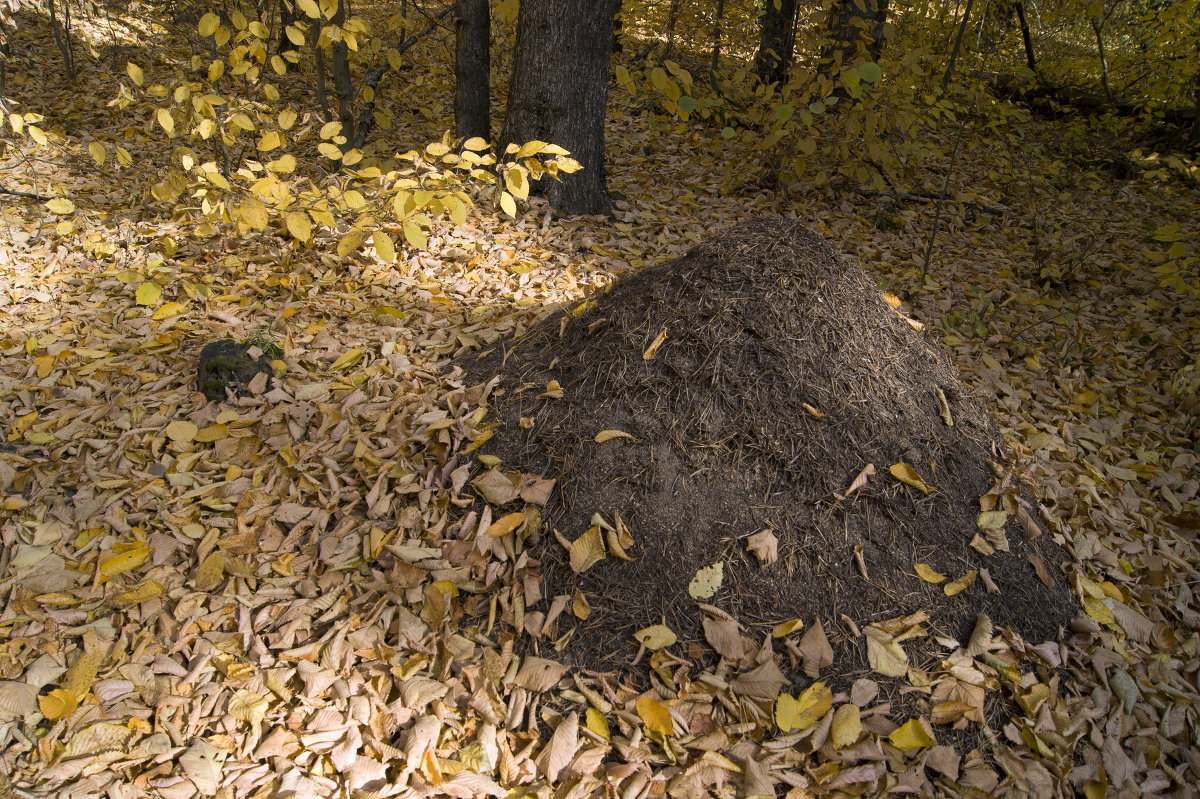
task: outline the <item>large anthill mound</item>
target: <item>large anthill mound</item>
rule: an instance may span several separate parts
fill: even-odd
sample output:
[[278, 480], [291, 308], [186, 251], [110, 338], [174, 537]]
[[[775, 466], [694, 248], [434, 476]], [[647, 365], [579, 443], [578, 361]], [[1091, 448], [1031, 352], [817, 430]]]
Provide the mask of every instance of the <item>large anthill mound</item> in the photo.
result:
[[[1073, 605], [1060, 569], [1063, 557], [1046, 535], [1030, 542], [1013, 523], [1007, 537], [1010, 549], [985, 557], [970, 547], [982, 497], [993, 484], [990, 461], [998, 457], [995, 427], [946, 359], [888, 305], [866, 275], [818, 236], [792, 221], [764, 217], [715, 236], [678, 260], [652, 267], [620, 282], [584, 314], [554, 316], [511, 346], [467, 367], [472, 378], [501, 377], [491, 403], [501, 423], [488, 446], [506, 464], [559, 480], [544, 514], [545, 525], [575, 540], [598, 511], [609, 522], [619, 513], [634, 537], [631, 563], [610, 556], [578, 576], [570, 570], [565, 549], [548, 533], [535, 553], [543, 560], [545, 600], [581, 588], [593, 610], [585, 622], [564, 613], [553, 637], [578, 624], [563, 657], [592, 667], [614, 667], [628, 661], [633, 631], [664, 620], [684, 640], [702, 640], [697, 605], [687, 589], [699, 568], [723, 561], [724, 581], [710, 602], [752, 628], [799, 617], [807, 626], [821, 619], [844, 673], [865, 664], [862, 644], [850, 645], [847, 618], [859, 626], [925, 610], [932, 630], [964, 640], [979, 612], [1035, 642], [1053, 636]], [[985, 568], [1000, 593], [990, 593], [981, 578], [953, 597], [913, 573], [920, 562], [952, 579]], [[765, 568], [747, 548], [746, 537], [767, 528], [778, 537], [778, 560]], [[904, 462], [935, 489], [926, 494], [895, 479], [888, 468]], [[1055, 582], [1051, 588], [1040, 581], [1027, 555], [1039, 556]], [[847, 496], [853, 481], [870, 463], [876, 472]], [[597, 434], [608, 429], [631, 434], [596, 443]], [[562, 397], [544, 396], [552, 379], [561, 385]], [[953, 425], [948, 427], [938, 391], [944, 396]]]

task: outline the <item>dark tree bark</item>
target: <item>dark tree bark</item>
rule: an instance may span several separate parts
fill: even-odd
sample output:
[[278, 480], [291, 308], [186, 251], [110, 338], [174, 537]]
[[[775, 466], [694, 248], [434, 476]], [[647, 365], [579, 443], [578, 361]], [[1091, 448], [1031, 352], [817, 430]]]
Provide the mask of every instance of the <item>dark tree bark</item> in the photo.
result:
[[717, 75], [719, 64], [721, 48], [722, 28], [725, 0], [717, 0], [717, 4], [712, 33], [712, 44], [709, 75], [711, 85], [715, 88], [717, 87]]
[[455, 74], [456, 78], [455, 107], [456, 136], [464, 139], [474, 137], [490, 140], [490, 52], [489, 48], [490, 28], [488, 0], [457, 0], [455, 25], [456, 41]]
[[619, 6], [618, 0], [522, 0], [519, 8], [513, 70], [499, 151], [502, 155], [508, 144], [540, 139], [566, 148], [584, 169], [561, 177], [561, 181], [548, 178], [539, 186], [555, 209], [568, 214], [595, 214], [611, 212], [604, 171], [604, 129], [611, 50], [613, 17]]
[[279, 55], [284, 58], [285, 67], [289, 71], [294, 68], [294, 64], [285, 54], [289, 53], [298, 60], [299, 52], [297, 45], [288, 38], [286, 31], [288, 26], [298, 21], [302, 15], [293, 0], [281, 0], [279, 7], [280, 21], [278, 44], [276, 50]]
[[1037, 68], [1031, 33], [1025, 15], [1022, 2], [1015, 2], [1015, 11], [1019, 22], [1028, 68], [1036, 74]]
[[760, 19], [760, 46], [755, 59], [755, 71], [759, 81], [765, 85], [776, 83], [782, 84], [786, 82], [787, 74], [792, 62], [795, 38], [796, 0], [779, 0], [777, 9], [775, 0], [766, 0], [764, 12]]
[[[354, 140], [355, 122], [352, 105], [355, 93], [349, 63], [348, 46], [343, 38], [340, 37], [331, 44], [331, 65], [338, 110], [338, 117], [342, 125], [341, 134], [349, 142]], [[346, 17], [346, 0], [339, 0], [336, 13], [330, 20], [331, 25], [340, 26], [344, 24]], [[351, 149], [348, 143], [343, 149]]]
[[865, 57], [876, 62], [882, 53], [885, 35], [885, 27], [889, 0], [838, 0], [830, 11], [827, 25], [829, 41], [822, 54], [822, 60], [829, 64], [848, 64], [859, 58]]

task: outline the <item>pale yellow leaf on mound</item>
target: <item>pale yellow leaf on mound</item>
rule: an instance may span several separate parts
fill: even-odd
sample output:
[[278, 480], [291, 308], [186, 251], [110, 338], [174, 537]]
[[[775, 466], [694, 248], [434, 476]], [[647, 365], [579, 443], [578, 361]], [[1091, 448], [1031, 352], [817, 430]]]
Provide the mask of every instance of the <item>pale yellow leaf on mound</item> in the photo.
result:
[[778, 539], [772, 531], [768, 529], [753, 534], [746, 539], [747, 549], [755, 555], [759, 562], [760, 566], [768, 566], [778, 561]]
[[902, 462], [892, 465], [889, 469], [890, 473], [898, 480], [927, 494], [934, 490], [934, 487], [929, 485], [917, 472], [911, 465]]
[[571, 569], [577, 573], [582, 573], [593, 565], [606, 557], [603, 536], [599, 527], [594, 525], [570, 544], [569, 552]]
[[623, 438], [632, 441], [636, 441], [636, 438], [631, 434], [621, 430], [615, 429], [608, 429], [598, 432], [594, 438], [595, 443], [602, 443], [617, 438]]
[[496, 537], [501, 537], [510, 534], [526, 521], [526, 514], [522, 512], [515, 512], [506, 515], [495, 522], [486, 530], [485, 535]]
[[674, 644], [677, 640], [676, 634], [668, 627], [662, 624], [658, 624], [644, 628], [634, 633], [634, 638], [642, 645], [651, 650], [657, 650]]
[[938, 584], [946, 580], [946, 576], [936, 571], [927, 564], [918, 562], [913, 565], [914, 570], [918, 577], [929, 583]]
[[138, 286], [135, 294], [135, 298], [138, 305], [147, 306], [156, 304], [159, 300], [161, 296], [162, 287], [156, 283], [152, 282], [144, 282]]
[[965, 575], [943, 586], [943, 592], [948, 597], [956, 595], [966, 589], [975, 579], [977, 575], [977, 570], [969, 570]]
[[694, 599], [700, 600], [712, 597], [720, 587], [723, 581], [723, 562], [718, 561], [697, 571], [690, 582], [688, 588], [689, 595]]
[[870, 626], [865, 629], [868, 661], [873, 670], [886, 676], [901, 677], [907, 675], [908, 663], [908, 656], [902, 647], [887, 633], [876, 627]]

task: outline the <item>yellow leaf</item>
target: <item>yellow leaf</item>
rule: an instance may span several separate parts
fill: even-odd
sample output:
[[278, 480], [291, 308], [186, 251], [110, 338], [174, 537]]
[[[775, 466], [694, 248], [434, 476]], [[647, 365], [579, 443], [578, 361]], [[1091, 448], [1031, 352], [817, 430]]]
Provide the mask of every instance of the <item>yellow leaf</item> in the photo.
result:
[[775, 625], [772, 631], [772, 637], [777, 638], [783, 638], [803, 628], [803, 623], [801, 619], [796, 618]]
[[947, 579], [945, 575], [939, 573], [925, 563], [914, 563], [914, 570], [918, 577], [929, 583], [938, 584]]
[[522, 168], [518, 166], [511, 166], [505, 173], [505, 182], [509, 192], [517, 199], [524, 200], [528, 199], [529, 187], [526, 171]]
[[979, 514], [977, 518], [977, 526], [986, 530], [998, 530], [1004, 527], [1007, 522], [1009, 515], [1007, 511], [999, 510], [1001, 511], [986, 511]]
[[126, 65], [126, 71], [133, 83], [140, 87], [144, 80], [144, 74], [141, 68], [129, 61]]
[[373, 233], [373, 243], [377, 254], [384, 263], [393, 263], [396, 255], [394, 245], [391, 238], [384, 231], [378, 230]]
[[58, 688], [38, 698], [39, 706], [43, 716], [48, 720], [53, 721], [69, 716], [75, 709], [77, 705], [77, 698], [74, 693], [66, 689]]
[[150, 548], [142, 542], [138, 545], [122, 552], [101, 556], [98, 562], [95, 583], [98, 586], [103, 584], [113, 577], [142, 565], [148, 558], [150, 554]]
[[782, 692], [776, 700], [774, 715], [776, 723], [780, 730], [785, 733], [795, 730], [804, 730], [817, 724], [832, 707], [833, 696], [831, 691], [823, 681], [816, 681], [797, 697]]
[[427, 249], [428, 241], [426, 233], [414, 222], [410, 220], [406, 220], [403, 224], [403, 229], [406, 241], [415, 249], [423, 251]]
[[905, 751], [935, 745], [936, 741], [931, 731], [921, 719], [913, 718], [888, 735], [888, 740], [897, 748]]
[[840, 749], [848, 747], [856, 743], [862, 732], [861, 716], [859, 708], [851, 702], [840, 706], [834, 714], [831, 729], [831, 736], [835, 749]]
[[225, 424], [215, 424], [199, 430], [193, 440], [200, 443], [210, 443], [216, 441], [222, 440], [228, 437], [228, 426]]
[[257, 150], [261, 152], [266, 152], [281, 147], [283, 143], [281, 135], [276, 131], [268, 131], [261, 137], [256, 146]]
[[577, 573], [582, 573], [596, 563], [604, 559], [606, 555], [601, 528], [597, 525], [593, 525], [584, 533], [571, 543], [569, 550], [571, 569]]
[[572, 611], [575, 616], [581, 620], [585, 620], [591, 615], [591, 608], [585, 596], [579, 588], [576, 588], [572, 603]]
[[296, 0], [297, 7], [307, 15], [310, 19], [320, 19], [321, 13], [315, 0]]
[[1111, 610], [1104, 601], [1093, 597], [1083, 597], [1083, 606], [1086, 613], [1097, 622], [1107, 625], [1111, 625], [1115, 624], [1115, 618]]
[[89, 144], [89, 152], [95, 162], [99, 165], [103, 165], [106, 159], [106, 151], [103, 145], [94, 141]]
[[969, 570], [965, 575], [943, 586], [943, 591], [945, 595], [949, 597], [957, 594], [966, 589], [975, 579], [977, 575], [977, 570]]
[[502, 210], [511, 217], [515, 218], [517, 215], [517, 209], [515, 201], [513, 197], [509, 192], [506, 191], [501, 193], [500, 204]]
[[474, 151], [484, 150], [488, 146], [485, 139], [478, 137], [473, 137], [466, 140], [462, 145], [464, 149]]
[[320, 153], [331, 160], [340, 160], [342, 156], [342, 152], [338, 146], [329, 142], [321, 142], [317, 148]]
[[156, 118], [158, 122], [163, 128], [169, 136], [174, 137], [174, 121], [169, 111], [164, 108], [159, 108], [156, 112]]
[[92, 687], [99, 669], [104, 660], [99, 653], [94, 651], [85, 651], [76, 658], [60, 681], [61, 688], [70, 692], [76, 697], [84, 697]]
[[65, 215], [75, 212], [75, 204], [70, 200], [62, 197], [49, 200], [46, 204], [46, 208], [51, 212], [57, 215]]
[[239, 689], [229, 701], [228, 710], [233, 717], [248, 723], [256, 728], [264, 719], [269, 703], [266, 697], [248, 689]]
[[181, 303], [172, 301], [165, 304], [155, 311], [151, 318], [156, 321], [170, 317], [179, 315], [186, 310], [186, 306]]
[[194, 423], [184, 420], [175, 420], [168, 424], [164, 429], [164, 434], [173, 441], [184, 443], [190, 442], [194, 440], [198, 432], [198, 427]]
[[289, 212], [284, 219], [289, 233], [296, 239], [302, 242], [306, 242], [310, 240], [312, 233], [311, 223], [308, 215], [302, 212]]
[[644, 696], [638, 699], [636, 705], [637, 711], [648, 731], [657, 733], [665, 737], [673, 733], [673, 722], [669, 711], [666, 706], [650, 697]]
[[147, 306], [156, 304], [159, 300], [161, 296], [161, 286], [156, 283], [148, 281], [139, 285], [135, 294], [136, 301], [138, 305]]
[[621, 430], [615, 429], [607, 429], [599, 432], [594, 438], [595, 443], [603, 443], [616, 438], [624, 438], [633, 441], [637, 441], [633, 435]]
[[908, 659], [907, 654], [899, 644], [895, 642], [889, 634], [873, 625], [865, 629], [868, 661], [873, 670], [886, 676], [901, 677], [907, 675]]
[[210, 11], [202, 16], [198, 25], [198, 31], [200, 36], [206, 38], [212, 35], [216, 30], [219, 24], [219, 17], [214, 13]]
[[158, 582], [154, 580], [146, 580], [130, 591], [123, 592], [114, 597], [114, 601], [119, 605], [125, 606], [139, 604], [161, 596], [164, 592], [164, 587]]
[[644, 361], [648, 361], [653, 359], [667, 338], [667, 330], [664, 326], [656, 336], [649, 346], [644, 352], [642, 356]]
[[332, 121], [324, 124], [319, 133], [321, 139], [328, 140], [340, 134], [342, 126], [341, 122], [337, 121]]
[[611, 732], [605, 716], [595, 707], [589, 706], [586, 711], [585, 717], [586, 721], [586, 727], [592, 732], [605, 740], [611, 740]]
[[901, 462], [893, 465], [888, 468], [892, 475], [898, 480], [927, 494], [935, 489], [925, 482], [923, 478], [919, 475], [913, 467], [906, 463]]
[[723, 581], [723, 562], [717, 561], [710, 565], [702, 568], [697, 571], [689, 583], [688, 590], [689, 595], [694, 599], [700, 600], [712, 597], [720, 587]]
[[649, 650], [657, 650], [673, 644], [677, 641], [677, 636], [670, 628], [662, 624], [658, 624], [644, 628], [634, 633], [635, 639]]
[[330, 371], [341, 371], [349, 368], [357, 364], [363, 357], [363, 350], [359, 348], [352, 348], [333, 362], [329, 368]]
[[518, 527], [526, 521], [526, 514], [522, 512], [515, 512], [506, 515], [489, 526], [484, 534], [493, 537], [501, 537], [513, 532]]

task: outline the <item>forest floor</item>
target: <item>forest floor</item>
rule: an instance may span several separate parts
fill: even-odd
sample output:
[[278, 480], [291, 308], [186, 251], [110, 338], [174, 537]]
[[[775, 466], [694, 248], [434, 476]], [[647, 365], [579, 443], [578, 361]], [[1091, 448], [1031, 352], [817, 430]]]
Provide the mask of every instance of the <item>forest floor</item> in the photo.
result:
[[[3, 156], [2, 188], [67, 196], [76, 210], [62, 218], [18, 197], [0, 196], [0, 431], [0, 788], [21, 796], [334, 796], [361, 789], [391, 795], [548, 795], [725, 795], [908, 792], [1113, 796], [1194, 795], [1200, 778], [1200, 610], [1196, 598], [1200, 493], [1195, 420], [1167, 389], [1200, 344], [1197, 281], [1162, 255], [1173, 242], [1200, 242], [1200, 190], [1163, 169], [1121, 179], [1092, 162], [1089, 136], [1065, 122], [1029, 119], [1000, 136], [970, 127], [952, 175], [926, 286], [916, 290], [935, 207], [928, 202], [809, 187], [783, 195], [754, 189], [737, 150], [720, 150], [718, 130], [651, 119], [618, 89], [609, 108], [610, 188], [620, 196], [613, 218], [558, 218], [537, 201], [516, 221], [482, 210], [430, 237], [428, 250], [387, 265], [364, 252], [343, 259], [269, 235], [193, 239], [186, 218], [164, 214], [144, 194], [165, 155], [143, 125], [106, 106], [116, 84], [100, 73], [66, 86], [46, 60], [9, 67], [9, 93], [43, 115], [52, 142], [30, 158], [11, 148]], [[523, 576], [520, 537], [487, 541], [491, 518], [470, 514], [481, 464], [469, 453], [489, 429], [479, 386], [466, 385], [451, 361], [503, 342], [643, 266], [682, 255], [710, 233], [766, 212], [797, 219], [860, 263], [943, 348], [997, 419], [1014, 459], [1007, 474], [1032, 486], [1043, 521], [1075, 561], [1067, 580], [1083, 609], [1059, 642], [1029, 642], [990, 628], [968, 648], [942, 639], [945, 657], [931, 669], [840, 671], [836, 660], [817, 669], [853, 685], [834, 694], [801, 672], [815, 618], [772, 637], [772, 626], [744, 624], [746, 659], [700, 671], [685, 651], [642, 657], [650, 684], [560, 667], [551, 641], [513, 644], [536, 588]], [[195, 389], [196, 358], [203, 343], [260, 334], [280, 344], [287, 371], [269, 392], [231, 402], [209, 402]], [[398, 151], [439, 139], [450, 107], [443, 73], [419, 77], [422, 106], [387, 135]], [[101, 171], [87, 154], [90, 129], [121, 135], [136, 159], [127, 169]], [[922, 623], [850, 619], [895, 660]], [[20, 31], [26, 48], [52, 52], [47, 32], [32, 22]], [[542, 475], [526, 475], [519, 487], [532, 505], [544, 500]], [[902, 188], [940, 189], [943, 169]], [[119, 76], [129, 52], [95, 62]], [[933, 133], [951, 151], [955, 129]]]

